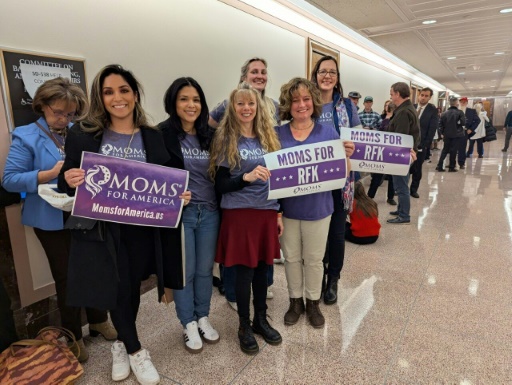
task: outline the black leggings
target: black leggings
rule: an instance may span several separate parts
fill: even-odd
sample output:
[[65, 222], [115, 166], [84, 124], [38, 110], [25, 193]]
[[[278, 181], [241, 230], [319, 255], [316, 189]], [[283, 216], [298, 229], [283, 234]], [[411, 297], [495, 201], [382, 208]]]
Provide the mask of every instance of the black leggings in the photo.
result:
[[267, 277], [268, 265], [261, 260], [256, 268], [252, 268], [242, 265], [236, 265], [236, 281], [235, 285], [236, 299], [239, 317], [243, 319], [249, 319], [250, 315], [250, 305], [251, 287], [252, 285], [253, 297], [253, 304], [255, 312], [266, 311], [267, 307], [266, 303], [267, 285]]

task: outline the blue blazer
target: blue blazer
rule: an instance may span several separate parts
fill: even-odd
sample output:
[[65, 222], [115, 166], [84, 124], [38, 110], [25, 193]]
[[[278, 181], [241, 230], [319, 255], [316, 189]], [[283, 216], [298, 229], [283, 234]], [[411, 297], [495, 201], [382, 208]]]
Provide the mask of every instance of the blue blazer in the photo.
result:
[[[12, 140], [3, 175], [2, 184], [5, 189], [12, 192], [27, 192], [26, 197], [22, 210], [22, 224], [50, 231], [63, 229], [63, 212], [51, 206], [38, 195], [38, 185], [37, 178], [38, 172], [53, 168], [58, 161], [63, 160], [63, 157], [55, 144], [35, 123], [18, 127], [13, 131]], [[49, 129], [45, 119], [41, 117], [37, 122], [47, 129]], [[57, 178], [47, 183], [57, 184]]]

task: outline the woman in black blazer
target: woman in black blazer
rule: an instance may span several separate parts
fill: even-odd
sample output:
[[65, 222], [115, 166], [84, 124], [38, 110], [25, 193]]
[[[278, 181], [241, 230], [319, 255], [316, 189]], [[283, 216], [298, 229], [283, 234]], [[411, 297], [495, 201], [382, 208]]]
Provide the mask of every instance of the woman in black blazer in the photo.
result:
[[[157, 274], [159, 301], [164, 294], [164, 288], [183, 289], [183, 275], [181, 233], [181, 224], [175, 229], [130, 225], [109, 222], [95, 221], [91, 224], [90, 220], [72, 217], [71, 228], [81, 229], [73, 232], [69, 265], [68, 290], [68, 304], [75, 306], [89, 306], [110, 310], [112, 320], [118, 331], [118, 339], [112, 347], [113, 360], [112, 379], [117, 382], [129, 376], [131, 368], [141, 384], [158, 384], [159, 376], [151, 361], [149, 354], [140, 344], [135, 323], [140, 302], [140, 283], [151, 274]], [[85, 171], [79, 168], [82, 152], [86, 151], [136, 160], [154, 164], [184, 169], [182, 154], [167, 151], [160, 131], [149, 126], [140, 101], [142, 90], [140, 85], [132, 74], [118, 65], [109, 65], [102, 69], [94, 80], [91, 90], [91, 108], [86, 120], [71, 128], [66, 141], [66, 158], [59, 176], [59, 188], [73, 196], [76, 188], [84, 182]], [[191, 197], [189, 191], [180, 196], [187, 204]]]

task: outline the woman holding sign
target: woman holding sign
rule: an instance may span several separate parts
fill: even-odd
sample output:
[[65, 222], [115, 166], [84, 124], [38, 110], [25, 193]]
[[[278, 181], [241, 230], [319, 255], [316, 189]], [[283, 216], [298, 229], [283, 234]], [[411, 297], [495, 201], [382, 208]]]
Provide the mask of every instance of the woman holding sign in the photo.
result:
[[[344, 98], [343, 91], [340, 81], [339, 67], [336, 59], [330, 56], [323, 56], [316, 64], [312, 71], [310, 80], [320, 89], [322, 105], [322, 111], [316, 122], [334, 128], [339, 135], [341, 129], [362, 126], [356, 107], [349, 98]], [[324, 262], [324, 277], [322, 281], [322, 287], [324, 303], [330, 305], [337, 302], [337, 287], [344, 261], [345, 247], [345, 225], [348, 211], [352, 208], [354, 185], [353, 173], [351, 173], [342, 189], [333, 191], [334, 209], [331, 220]]]
[[214, 130], [208, 126], [208, 108], [203, 91], [197, 81], [189, 77], [175, 79], [164, 96], [165, 109], [170, 117], [159, 125], [163, 133], [168, 151], [183, 159], [185, 167], [189, 172], [189, 188], [193, 193], [191, 203], [183, 210], [183, 221], [185, 241], [186, 271], [185, 289], [174, 291], [174, 299], [178, 317], [182, 325], [186, 349], [192, 353], [200, 353], [203, 348], [201, 336], [206, 343], [217, 343], [220, 337], [209, 321], [210, 304], [212, 293], [212, 275], [219, 224], [219, 212], [213, 183], [208, 174], [210, 145]]
[[[280, 254], [279, 237], [283, 231], [282, 219], [277, 212], [279, 205], [277, 200], [268, 200], [268, 179], [271, 173], [265, 166], [263, 155], [279, 149], [280, 145], [273, 124], [273, 119], [257, 91], [246, 83], [242, 83], [230, 96], [227, 111], [214, 137], [211, 150], [210, 173], [215, 180], [216, 187], [222, 195], [221, 206], [223, 213], [217, 248], [216, 261], [228, 267], [236, 266], [235, 291], [240, 324], [238, 334], [241, 350], [248, 354], [255, 354], [260, 350], [252, 332], [262, 335], [266, 342], [273, 345], [281, 344], [282, 337], [268, 322], [266, 313], [267, 269]], [[251, 327], [249, 310], [251, 293], [251, 285], [253, 290], [254, 319]]]
[[[140, 282], [155, 273], [157, 277], [159, 300], [164, 294], [164, 287], [178, 289], [183, 287], [181, 236], [181, 226], [175, 229], [123, 224], [113, 222], [93, 221], [72, 216], [73, 226], [70, 259], [68, 290], [68, 302], [73, 305], [98, 307], [111, 310], [111, 318], [118, 332], [118, 339], [111, 348], [113, 357], [112, 380], [119, 381], [129, 376], [131, 368], [140, 384], [158, 384], [160, 379], [147, 350], [142, 348], [137, 333], [136, 320], [140, 302]], [[117, 65], [110, 65], [103, 68], [94, 79], [91, 89], [91, 107], [87, 118], [70, 129], [66, 142], [66, 157], [59, 176], [59, 188], [71, 195], [84, 183], [85, 170], [80, 169], [82, 152], [92, 152], [109, 156], [183, 169], [183, 159], [167, 152], [161, 132], [149, 125], [141, 104], [142, 88], [132, 73]], [[180, 196], [187, 204], [192, 197], [189, 191]]]
[[[12, 143], [6, 162], [2, 184], [7, 191], [27, 193], [22, 212], [22, 223], [33, 228], [46, 254], [56, 289], [58, 306], [61, 318], [61, 324], [75, 335], [80, 348], [79, 361], [87, 360], [88, 354], [82, 339], [81, 310], [80, 306], [68, 306], [66, 299], [69, 284], [68, 269], [69, 251], [71, 236], [69, 230], [64, 229], [64, 221], [68, 218], [69, 214], [51, 206], [38, 195], [38, 185], [49, 183], [55, 184], [64, 160], [64, 142], [71, 121], [84, 116], [88, 108], [88, 102], [82, 89], [65, 78], [58, 78], [47, 81], [36, 90], [32, 105], [34, 112], [41, 116], [37, 121], [26, 126], [17, 127], [13, 133]], [[107, 339], [117, 339], [117, 334], [108, 321], [107, 311], [86, 308], [90, 334], [95, 335], [101, 334]]]
[[[316, 328], [322, 327], [325, 321], [319, 307], [322, 279], [324, 272], [323, 262], [331, 218], [334, 211], [333, 202], [333, 195], [330, 191], [281, 199], [281, 206], [283, 213], [283, 223], [286, 229], [281, 242], [285, 259], [285, 269], [290, 300], [290, 306], [284, 317], [285, 324], [290, 325], [296, 324], [300, 316], [305, 310], [311, 325]], [[322, 111], [321, 95], [314, 83], [302, 78], [295, 78], [281, 87], [280, 104], [281, 120], [291, 120], [291, 122], [277, 128], [282, 148], [286, 148], [332, 140], [339, 140], [339, 135], [332, 126], [323, 125], [316, 121]], [[347, 158], [351, 155], [354, 149], [353, 143], [346, 141], [344, 145]], [[347, 173], [350, 171], [350, 161], [347, 159]], [[304, 293], [306, 297], [306, 307], [303, 299]]]

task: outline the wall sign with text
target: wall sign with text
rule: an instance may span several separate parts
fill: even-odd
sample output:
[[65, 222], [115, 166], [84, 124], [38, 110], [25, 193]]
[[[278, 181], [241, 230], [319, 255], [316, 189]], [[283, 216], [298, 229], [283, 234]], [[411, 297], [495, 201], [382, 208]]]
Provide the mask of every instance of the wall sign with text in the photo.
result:
[[35, 121], [39, 117], [32, 111], [32, 102], [35, 92], [39, 86], [47, 80], [57, 77], [66, 77], [79, 86], [87, 93], [87, 89], [84, 59], [45, 54], [33, 53], [1, 48], [0, 53], [2, 65], [2, 72], [1, 81], [6, 103], [6, 111], [11, 131], [16, 127], [26, 125]]

